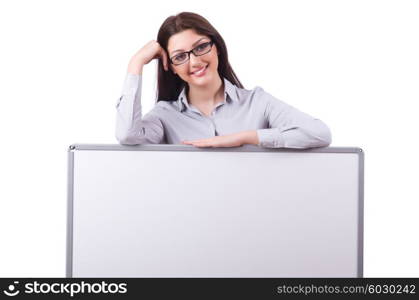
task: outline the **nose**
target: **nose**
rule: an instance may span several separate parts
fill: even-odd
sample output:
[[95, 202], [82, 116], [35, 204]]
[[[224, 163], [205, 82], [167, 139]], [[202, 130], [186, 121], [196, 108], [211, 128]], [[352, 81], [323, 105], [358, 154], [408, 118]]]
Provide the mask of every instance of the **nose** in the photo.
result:
[[191, 68], [192, 67], [200, 66], [202, 63], [201, 64], [201, 60], [200, 56], [196, 56], [192, 53], [191, 52], [189, 60]]

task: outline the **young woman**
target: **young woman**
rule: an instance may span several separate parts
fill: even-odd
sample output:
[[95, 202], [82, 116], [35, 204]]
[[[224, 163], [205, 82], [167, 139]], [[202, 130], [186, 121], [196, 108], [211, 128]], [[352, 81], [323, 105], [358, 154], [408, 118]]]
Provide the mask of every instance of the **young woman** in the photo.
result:
[[[116, 139], [122, 144], [139, 144], [152, 143], [187, 144], [199, 147], [233, 147], [245, 144], [252, 144], [270, 148], [304, 148], [328, 146], [331, 142], [331, 133], [327, 125], [320, 120], [302, 112], [274, 97], [259, 87], [249, 90], [244, 89], [229, 63], [226, 45], [218, 31], [204, 18], [197, 14], [184, 12], [166, 19], [159, 29], [157, 41], [152, 40], [140, 49], [130, 60], [122, 94], [117, 103]], [[158, 85], [157, 102], [153, 109], [142, 118], [141, 108], [142, 67], [154, 59], [158, 59]]]

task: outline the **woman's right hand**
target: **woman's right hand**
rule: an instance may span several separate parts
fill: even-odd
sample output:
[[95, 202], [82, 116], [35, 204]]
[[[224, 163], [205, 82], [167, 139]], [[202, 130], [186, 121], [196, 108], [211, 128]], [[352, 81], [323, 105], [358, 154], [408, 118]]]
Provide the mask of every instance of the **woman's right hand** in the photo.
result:
[[165, 70], [168, 71], [168, 59], [166, 51], [162, 48], [158, 42], [154, 40], [151, 40], [138, 51], [134, 55], [131, 59], [128, 66], [128, 72], [134, 74], [138, 75], [142, 73], [142, 67], [147, 64], [152, 60], [157, 58], [162, 59], [163, 65]]

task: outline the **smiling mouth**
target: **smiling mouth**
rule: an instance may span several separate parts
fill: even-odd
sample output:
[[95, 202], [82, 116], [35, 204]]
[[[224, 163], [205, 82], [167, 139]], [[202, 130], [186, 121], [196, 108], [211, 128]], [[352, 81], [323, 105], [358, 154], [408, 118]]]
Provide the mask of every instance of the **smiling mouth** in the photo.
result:
[[208, 67], [208, 65], [192, 73], [189, 74], [194, 75], [199, 75], [203, 73], [201, 72], [204, 72]]

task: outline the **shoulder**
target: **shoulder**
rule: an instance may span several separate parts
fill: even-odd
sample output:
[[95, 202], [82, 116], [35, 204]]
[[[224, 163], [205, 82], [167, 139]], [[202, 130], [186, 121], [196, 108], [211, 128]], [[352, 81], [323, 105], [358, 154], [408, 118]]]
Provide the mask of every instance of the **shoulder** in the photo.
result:
[[155, 109], [158, 110], [167, 110], [171, 111], [174, 110], [178, 110], [178, 101], [176, 100], [169, 101], [167, 100], [159, 100], [155, 105]]
[[255, 86], [251, 91], [251, 93], [259, 98], [261, 98], [265, 100], [271, 98], [273, 98], [273, 95], [268, 92], [263, 88], [260, 86]]
[[288, 104], [281, 100], [276, 96], [267, 91], [263, 88], [259, 86], [257, 86], [251, 90], [254, 97], [258, 99], [258, 101], [259, 101], [267, 105], [284, 106], [288, 106]]
[[247, 102], [252, 101], [250, 102], [257, 101], [259, 105], [260, 104], [269, 104], [269, 102], [273, 101], [277, 101], [282, 102], [264, 89], [260, 86], [255, 86], [254, 88], [250, 89], [236, 87], [236, 92], [238, 96], [239, 99], [244, 102]]
[[292, 106], [274, 96], [270, 93], [260, 86], [256, 86], [251, 89], [237, 89], [238, 92], [242, 94], [241, 99], [248, 105], [252, 107], [256, 111], [262, 111], [266, 116], [270, 115], [274, 112], [280, 113], [291, 110]]
[[153, 107], [152, 109], [143, 115], [142, 120], [146, 122], [158, 123], [164, 125], [171, 121], [169, 120], [173, 120], [176, 118], [174, 117], [178, 112], [178, 111], [175, 106], [176, 105], [176, 101], [158, 101]]
[[176, 112], [178, 112], [178, 102], [176, 101], [171, 101], [159, 100], [154, 106], [147, 114], [154, 117], [163, 118], [168, 114], [172, 114]]

